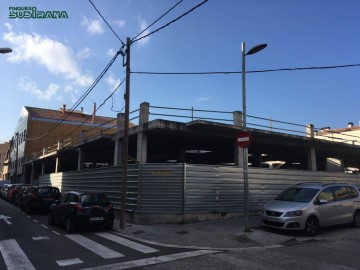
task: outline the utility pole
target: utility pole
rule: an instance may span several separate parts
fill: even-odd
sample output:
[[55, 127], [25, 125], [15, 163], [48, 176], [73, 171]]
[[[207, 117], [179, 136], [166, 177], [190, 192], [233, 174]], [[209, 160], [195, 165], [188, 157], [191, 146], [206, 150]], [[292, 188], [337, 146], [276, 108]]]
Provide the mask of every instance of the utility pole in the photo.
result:
[[131, 42], [128, 36], [126, 46], [126, 79], [125, 102], [125, 123], [124, 127], [123, 150], [123, 155], [122, 178], [121, 198], [120, 221], [120, 229], [125, 229], [126, 214], [127, 188], [128, 164], [128, 155], [129, 133], [129, 114], [130, 92], [130, 48]]

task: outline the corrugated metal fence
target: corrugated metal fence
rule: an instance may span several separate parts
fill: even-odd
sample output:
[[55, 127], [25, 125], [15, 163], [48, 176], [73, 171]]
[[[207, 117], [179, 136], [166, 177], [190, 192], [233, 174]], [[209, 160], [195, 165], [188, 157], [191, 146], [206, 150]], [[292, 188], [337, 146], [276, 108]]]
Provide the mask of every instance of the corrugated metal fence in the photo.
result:
[[[230, 166], [214, 166], [179, 164], [135, 164], [128, 167], [127, 198], [127, 208], [138, 213], [160, 214], [215, 213], [222, 213], [243, 211], [244, 200], [243, 183], [243, 172], [241, 168]], [[304, 171], [249, 168], [249, 202], [252, 211], [258, 211], [264, 203], [273, 198], [288, 186], [301, 182], [323, 182], [327, 183], [338, 182], [351, 183], [360, 186], [360, 176], [341, 173]], [[81, 171], [59, 173], [41, 176], [38, 185], [51, 185], [59, 187], [63, 193], [72, 190], [85, 191], [101, 191], [106, 193], [113, 202], [116, 208], [120, 208], [121, 180], [121, 166]]]

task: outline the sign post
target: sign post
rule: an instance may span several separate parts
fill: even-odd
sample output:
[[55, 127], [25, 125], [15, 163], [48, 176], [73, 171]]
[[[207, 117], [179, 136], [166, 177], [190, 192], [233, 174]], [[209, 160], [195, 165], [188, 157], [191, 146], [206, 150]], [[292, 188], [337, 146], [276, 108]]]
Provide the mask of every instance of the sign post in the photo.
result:
[[252, 140], [251, 133], [247, 131], [241, 131], [237, 136], [237, 140], [238, 146], [242, 148], [246, 148], [250, 145]]

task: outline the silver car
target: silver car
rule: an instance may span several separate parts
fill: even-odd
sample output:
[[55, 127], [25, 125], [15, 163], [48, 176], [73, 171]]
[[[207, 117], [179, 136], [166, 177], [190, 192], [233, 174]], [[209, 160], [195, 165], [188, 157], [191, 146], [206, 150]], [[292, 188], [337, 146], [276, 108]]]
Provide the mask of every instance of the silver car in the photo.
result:
[[287, 230], [303, 230], [307, 235], [312, 236], [318, 233], [320, 227], [335, 225], [346, 223], [352, 223], [356, 227], [360, 227], [360, 197], [359, 190], [355, 186], [347, 184], [334, 184], [312, 183], [301, 183], [289, 188], [284, 191], [273, 200], [265, 204], [261, 214], [263, 223], [265, 226]]

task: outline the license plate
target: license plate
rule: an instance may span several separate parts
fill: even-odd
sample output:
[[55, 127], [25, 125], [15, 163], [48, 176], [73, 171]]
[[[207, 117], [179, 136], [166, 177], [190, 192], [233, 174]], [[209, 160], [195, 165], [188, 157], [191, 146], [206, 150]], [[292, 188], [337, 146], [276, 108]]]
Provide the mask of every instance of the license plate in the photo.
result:
[[105, 218], [101, 217], [92, 217], [88, 219], [91, 221], [101, 221]]

